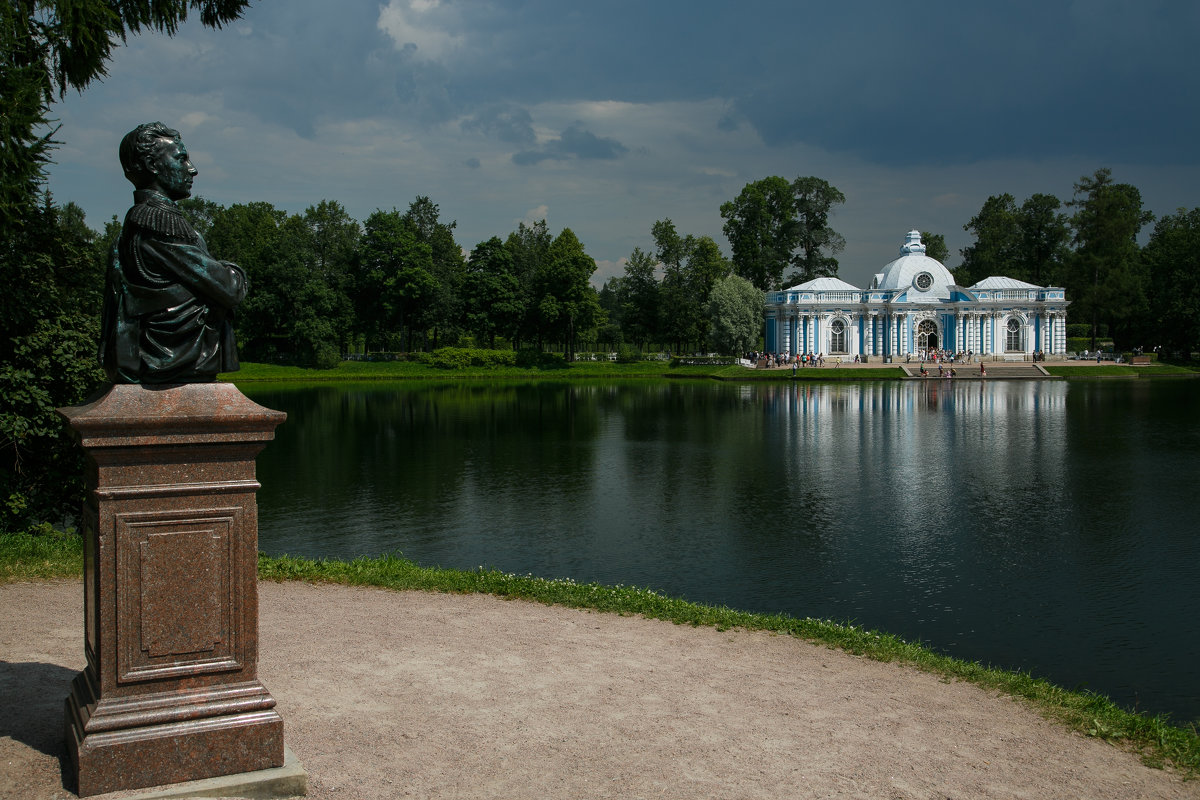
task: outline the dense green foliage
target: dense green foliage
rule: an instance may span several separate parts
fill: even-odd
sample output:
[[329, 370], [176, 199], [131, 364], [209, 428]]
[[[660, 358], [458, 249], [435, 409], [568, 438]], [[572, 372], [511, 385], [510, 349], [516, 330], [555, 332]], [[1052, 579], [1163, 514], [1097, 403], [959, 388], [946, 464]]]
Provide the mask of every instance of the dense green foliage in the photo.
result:
[[82, 90], [103, 74], [114, 47], [127, 36], [145, 29], [173, 34], [191, 9], [199, 12], [203, 25], [217, 28], [239, 16], [247, 0], [11, 0], [0, 5], [0, 181], [0, 284], [5, 287], [0, 313], [0, 531], [62, 523], [77, 513], [82, 485], [82, 462], [54, 409], [82, 401], [103, 379], [95, 358], [103, 272], [117, 230], [110, 225], [101, 237], [85, 226], [82, 212], [75, 205], [57, 206], [44, 188], [45, 170], [56, 142], [49, 117], [51, 101], [71, 89]]
[[716, 283], [710, 294], [708, 313], [711, 326], [710, 337], [715, 349], [721, 352], [745, 352], [751, 349], [751, 344], [756, 341], [763, 324], [764, 308], [764, 294], [746, 279], [736, 275], [730, 275]]
[[1200, 350], [1200, 208], [1189, 211], [1180, 208], [1176, 214], [1164, 216], [1158, 221], [1148, 244], [1142, 253], [1146, 272], [1149, 312], [1145, 321], [1148, 327], [1143, 337], [1147, 346], [1160, 344], [1172, 353], [1189, 354]]
[[1063, 267], [1069, 233], [1067, 217], [1058, 211], [1062, 203], [1052, 195], [1034, 194], [1019, 207], [1011, 194], [988, 197], [978, 214], [962, 227], [975, 236], [975, 242], [961, 251], [963, 262], [954, 272], [956, 281], [965, 288], [992, 276], [1004, 276], [1038, 285], [1059, 285], [1064, 278]]
[[720, 212], [725, 221], [723, 230], [730, 243], [734, 271], [764, 292], [784, 287], [784, 269], [794, 267], [786, 282], [789, 286], [823, 276], [836, 276], [839, 264], [834, 256], [844, 248], [844, 239], [829, 227], [828, 220], [834, 206], [845, 202], [845, 195], [821, 178], [799, 177], [791, 182], [781, 177], [774, 176], [748, 183], [735, 199], [721, 205]]
[[943, 234], [934, 233], [922, 230], [921, 233], [922, 242], [926, 248], [926, 256], [945, 264], [950, 254]]
[[1091, 176], [1083, 176], [1075, 186], [1075, 196], [1070, 205], [1077, 210], [1071, 220], [1075, 249], [1067, 259], [1064, 284], [1072, 301], [1071, 320], [1090, 323], [1095, 341], [1100, 323], [1107, 323], [1112, 339], [1118, 348], [1125, 349], [1140, 345], [1148, 310], [1147, 283], [1137, 237], [1143, 227], [1153, 220], [1153, 214], [1143, 210], [1140, 192], [1132, 185], [1112, 183], [1110, 169], [1099, 169]]
[[1145, 248], [1138, 245], [1138, 236], [1155, 217], [1143, 208], [1140, 190], [1130, 184], [1114, 183], [1110, 169], [1103, 168], [1081, 177], [1067, 206], [1074, 213], [1069, 216], [1061, 210], [1065, 205], [1053, 195], [1037, 193], [1018, 206], [1012, 194], [993, 195], [963, 228], [973, 234], [974, 242], [962, 250], [963, 262], [954, 272], [957, 283], [968, 287], [989, 276], [1002, 275], [1038, 285], [1065, 287], [1069, 301], [1068, 351], [1115, 347], [1120, 353], [1158, 348], [1187, 360], [1200, 348], [1200, 300], [1197, 226], [1200, 222], [1200, 210], [1182, 210], [1161, 220]]

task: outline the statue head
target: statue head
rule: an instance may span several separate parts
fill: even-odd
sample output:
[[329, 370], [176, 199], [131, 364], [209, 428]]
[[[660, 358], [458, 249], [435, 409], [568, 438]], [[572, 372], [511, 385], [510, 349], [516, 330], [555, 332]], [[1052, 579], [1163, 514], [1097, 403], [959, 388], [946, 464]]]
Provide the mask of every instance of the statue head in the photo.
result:
[[174, 201], [190, 196], [192, 180], [199, 173], [191, 163], [178, 131], [170, 128], [159, 122], [141, 124], [122, 139], [119, 150], [119, 155], [125, 176], [138, 189], [157, 189]]

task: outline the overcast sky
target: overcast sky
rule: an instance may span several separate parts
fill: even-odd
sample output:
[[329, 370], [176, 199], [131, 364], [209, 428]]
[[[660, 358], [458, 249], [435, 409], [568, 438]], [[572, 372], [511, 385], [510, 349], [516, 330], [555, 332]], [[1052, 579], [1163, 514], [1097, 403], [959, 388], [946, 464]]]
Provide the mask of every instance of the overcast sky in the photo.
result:
[[50, 187], [58, 201], [81, 204], [95, 229], [132, 201], [117, 160], [119, 138], [138, 123], [159, 119], [180, 130], [199, 171], [194, 192], [224, 205], [263, 200], [295, 213], [324, 199], [337, 200], [360, 222], [376, 209], [405, 208], [417, 195], [428, 195], [451, 221], [464, 248], [544, 217], [555, 234], [569, 226], [599, 264], [595, 282], [617, 273], [635, 245], [652, 250], [651, 224], [671, 217], [680, 233], [711, 236], [729, 253], [718, 208], [751, 181], [773, 175], [823, 177], [847, 195], [831, 222], [847, 241], [839, 277], [861, 286], [897, 253], [909, 229], [944, 233], [954, 268], [971, 239], [962, 227], [991, 195], [1049, 193], [1068, 200], [1079, 177], [1103, 166], [1140, 189], [1147, 208], [1160, 215], [1200, 205], [1200, 4], [1191, 0], [947, 2], [846, 1], [837, 3], [619, 0], [261, 0], [224, 31], [209, 31], [193, 16], [175, 38], [143, 34], [118, 51], [105, 80], [53, 107], [62, 125]]

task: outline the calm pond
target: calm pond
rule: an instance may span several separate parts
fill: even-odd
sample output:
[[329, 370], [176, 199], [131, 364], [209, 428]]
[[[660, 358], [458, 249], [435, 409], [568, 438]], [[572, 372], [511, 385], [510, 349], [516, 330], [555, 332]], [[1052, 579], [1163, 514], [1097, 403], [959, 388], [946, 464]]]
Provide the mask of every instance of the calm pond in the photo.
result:
[[476, 568], [648, 587], [703, 603], [848, 621], [918, 640], [957, 657], [1028, 671], [1070, 688], [1090, 688], [1138, 710], [1167, 711], [1178, 723], [1199, 719], [1200, 528], [1195, 509], [1200, 463], [1200, 381], [1085, 381], [1081, 382], [957, 382], [760, 385], [662, 381], [587, 383], [390, 383], [331, 387], [246, 384], [245, 394], [290, 416], [259, 459], [260, 548], [269, 553], [341, 558], [397, 552], [424, 565]]

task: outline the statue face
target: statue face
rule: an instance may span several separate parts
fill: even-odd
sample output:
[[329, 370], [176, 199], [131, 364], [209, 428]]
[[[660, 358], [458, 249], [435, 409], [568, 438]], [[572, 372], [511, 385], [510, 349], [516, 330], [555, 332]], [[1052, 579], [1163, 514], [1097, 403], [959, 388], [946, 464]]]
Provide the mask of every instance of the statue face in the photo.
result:
[[198, 173], [191, 162], [186, 148], [181, 141], [162, 139], [149, 165], [150, 171], [154, 174], [157, 187], [172, 200], [179, 200], [190, 197], [193, 179]]

